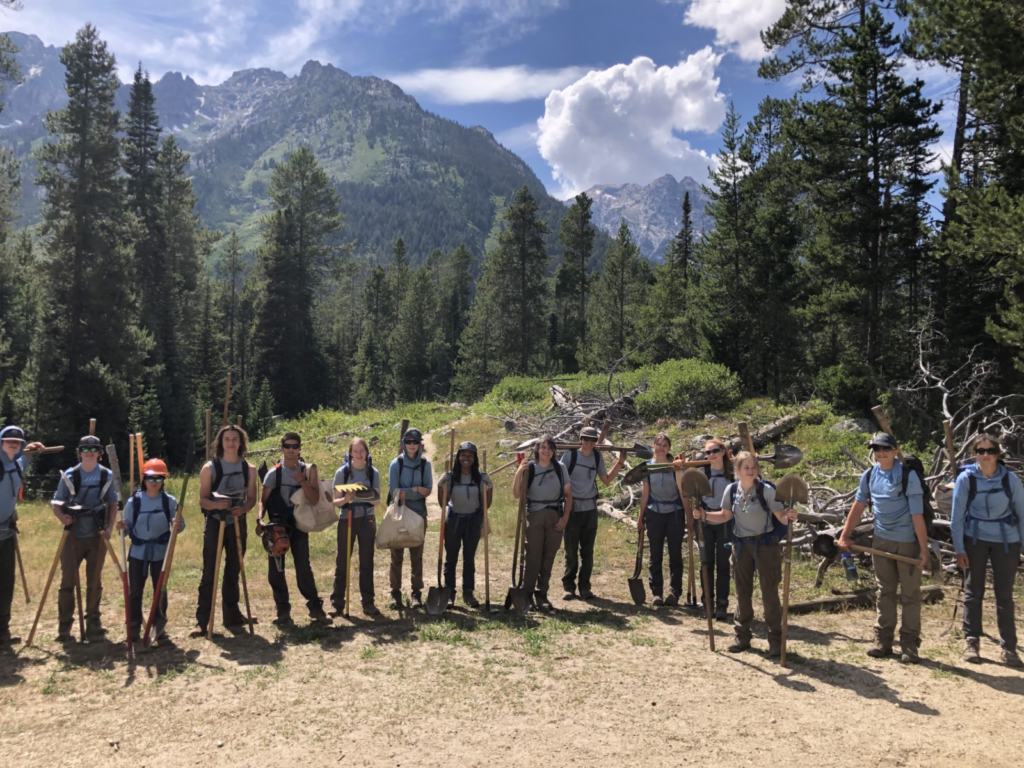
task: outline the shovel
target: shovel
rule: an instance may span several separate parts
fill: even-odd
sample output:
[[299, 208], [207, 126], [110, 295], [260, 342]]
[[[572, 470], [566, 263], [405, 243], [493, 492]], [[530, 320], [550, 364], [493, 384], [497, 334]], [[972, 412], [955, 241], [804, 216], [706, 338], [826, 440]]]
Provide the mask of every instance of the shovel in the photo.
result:
[[[711, 495], [712, 489], [708, 478], [702, 471], [691, 468], [682, 473], [681, 486], [684, 495], [694, 500], [698, 505], [704, 497]], [[710, 584], [707, 570], [706, 549], [704, 539], [704, 523], [701, 519], [696, 525], [701, 563], [701, 572], [702, 582], [707, 590]], [[715, 645], [712, 602], [705, 593], [705, 608], [708, 631], [709, 647], [711, 651], [715, 652]]]
[[[594, 450], [601, 451], [634, 453], [638, 458], [646, 460], [654, 458], [654, 453], [652, 448], [638, 442], [634, 442], [633, 446], [629, 447], [625, 446], [595, 445]], [[567, 450], [578, 449], [581, 447], [581, 443], [556, 443], [556, 450]], [[538, 442], [539, 438], [534, 438], [523, 443], [516, 447], [516, 451], [525, 451], [530, 449]]]
[[[785, 667], [786, 663], [791, 565], [792, 543], [792, 523], [787, 525], [786, 545], [784, 559], [783, 594], [783, 608], [781, 630], [780, 666]], [[785, 505], [787, 509], [793, 509], [795, 503], [807, 504], [809, 500], [809, 486], [803, 478], [791, 473], [784, 476], [778, 483], [776, 487], [776, 498], [786, 499]]]
[[526, 507], [526, 490], [525, 486], [521, 491], [519, 503], [512, 568], [512, 584], [506, 596], [505, 603], [506, 611], [513, 609], [520, 614], [525, 614], [527, 605], [527, 598], [526, 591], [523, 587], [525, 555], [524, 551]]
[[[789, 469], [799, 464], [803, 457], [802, 451], [796, 446], [788, 444], [774, 444], [773, 453], [756, 456], [759, 462], [771, 462], [776, 470]], [[700, 467], [710, 465], [710, 460], [682, 461], [676, 464], [676, 468], [687, 467]]]
[[642, 570], [644, 543], [644, 527], [640, 527], [638, 532], [639, 534], [635, 568], [633, 576], [628, 579], [628, 585], [631, 596], [635, 605], [643, 605], [646, 600], [646, 592], [641, 574]]
[[[447, 492], [442, 490], [439, 498], [442, 515], [439, 538], [439, 549], [437, 565], [438, 585], [429, 589], [426, 604], [426, 610], [429, 615], [436, 616], [443, 614], [448, 606], [451, 590], [442, 585], [442, 566], [444, 550], [444, 535], [447, 512]], [[455, 430], [450, 431], [450, 453], [448, 466], [454, 473], [454, 452]]]
[[[840, 550], [833, 536], [826, 534], [820, 534], [813, 540], [812, 551], [821, 557], [834, 558], [840, 555]], [[920, 565], [919, 559], [894, 554], [854, 544], [849, 548], [854, 552], [877, 556], [916, 566]]]

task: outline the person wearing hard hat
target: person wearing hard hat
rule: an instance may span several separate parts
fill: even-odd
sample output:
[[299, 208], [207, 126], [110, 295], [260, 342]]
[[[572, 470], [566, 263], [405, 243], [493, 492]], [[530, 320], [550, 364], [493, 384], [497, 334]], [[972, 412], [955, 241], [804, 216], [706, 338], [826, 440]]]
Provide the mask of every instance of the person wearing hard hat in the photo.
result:
[[30, 457], [24, 455], [25, 450], [39, 450], [44, 446], [38, 442], [27, 444], [24, 431], [16, 426], [11, 425], [0, 430], [0, 504], [0, 646], [16, 642], [9, 630], [11, 608], [16, 582], [16, 545], [17, 525], [16, 502], [21, 497], [24, 476]]
[[55, 516], [69, 531], [68, 543], [61, 552], [62, 579], [58, 594], [58, 641], [70, 642], [75, 609], [75, 595], [76, 575], [83, 560], [86, 564], [86, 634], [92, 637], [104, 634], [100, 618], [100, 602], [102, 595], [101, 567], [106, 555], [106, 545], [103, 539], [109, 539], [117, 513], [117, 494], [113, 484], [113, 472], [99, 464], [102, 448], [101, 440], [91, 435], [81, 438], [77, 450], [79, 464], [63, 472], [51, 502]]
[[449, 608], [454, 606], [456, 573], [460, 548], [464, 553], [462, 586], [463, 592], [463, 601], [469, 608], [477, 608], [481, 605], [474, 595], [475, 583], [475, 556], [484, 523], [483, 506], [485, 498], [489, 507], [493, 497], [493, 485], [488, 475], [481, 471], [477, 448], [472, 442], [464, 442], [458, 446], [456, 471], [445, 472], [438, 484], [438, 500], [442, 502], [442, 490], [447, 499], [444, 547], [445, 551], [444, 582], [449, 592]]
[[[130, 590], [130, 610], [132, 639], [138, 641], [143, 620], [142, 601], [147, 576], [152, 582], [155, 591], [170, 537], [173, 523], [177, 515], [178, 501], [164, 490], [169, 471], [164, 461], [152, 458], [143, 464], [143, 488], [135, 492], [125, 505], [123, 519], [117, 522], [117, 530], [127, 530], [132, 542], [128, 557], [128, 570]], [[167, 591], [163, 590], [159, 600], [154, 625], [154, 635], [158, 639], [163, 635], [167, 620]], [[185, 528], [185, 522], [182, 517], [178, 528], [179, 532]]]

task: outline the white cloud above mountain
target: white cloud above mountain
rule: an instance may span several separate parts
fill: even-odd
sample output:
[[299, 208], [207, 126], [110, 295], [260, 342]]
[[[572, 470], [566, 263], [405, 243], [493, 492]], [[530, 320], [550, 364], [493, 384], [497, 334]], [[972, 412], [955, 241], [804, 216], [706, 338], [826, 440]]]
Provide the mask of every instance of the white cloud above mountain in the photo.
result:
[[414, 72], [385, 76], [411, 94], [427, 96], [438, 102], [448, 104], [463, 104], [493, 102], [511, 103], [531, 99], [542, 99], [554, 90], [575, 82], [587, 72], [587, 67], [570, 67], [548, 70], [535, 70], [522, 65], [495, 68], [475, 67], [448, 69], [427, 69]]
[[726, 114], [725, 98], [720, 91], [716, 70], [722, 56], [706, 47], [688, 56], [674, 67], [658, 66], [646, 56], [600, 71], [592, 71], [564, 89], [553, 91], [545, 101], [545, 113], [538, 121], [537, 146], [566, 196], [599, 184], [638, 183], [643, 185], [667, 173], [703, 179], [716, 158], [694, 147], [678, 134], [689, 132], [712, 133], [718, 129]]
[[780, 18], [786, 6], [786, 0], [690, 0], [661, 0], [668, 3], [687, 5], [684, 20], [686, 24], [716, 31], [715, 45], [748, 61], [758, 61], [767, 54], [760, 40], [760, 32], [768, 28]]

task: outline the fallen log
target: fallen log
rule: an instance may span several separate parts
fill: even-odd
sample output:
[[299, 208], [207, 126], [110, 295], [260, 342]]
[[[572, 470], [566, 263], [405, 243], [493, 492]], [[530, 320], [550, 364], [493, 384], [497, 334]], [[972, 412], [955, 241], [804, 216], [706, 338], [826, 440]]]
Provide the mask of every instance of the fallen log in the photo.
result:
[[[802, 418], [802, 414], [797, 413], [785, 416], [751, 433], [751, 438], [756, 449], [768, 445], [796, 427]], [[730, 450], [737, 452], [745, 449], [738, 435], [735, 439], [730, 440], [729, 445]]]
[[610, 503], [602, 501], [598, 503], [597, 507], [599, 514], [603, 515], [617, 522], [623, 523], [634, 529], [637, 529], [637, 522], [632, 517], [625, 513], [614, 508]]
[[[790, 604], [789, 609], [789, 614], [807, 614], [817, 612], [829, 612], [840, 611], [851, 608], [873, 608], [876, 603], [876, 589], [864, 589], [851, 593], [838, 595]], [[922, 587], [921, 594], [924, 603], [931, 604], [941, 601], [944, 597], [943, 587], [936, 585]]]

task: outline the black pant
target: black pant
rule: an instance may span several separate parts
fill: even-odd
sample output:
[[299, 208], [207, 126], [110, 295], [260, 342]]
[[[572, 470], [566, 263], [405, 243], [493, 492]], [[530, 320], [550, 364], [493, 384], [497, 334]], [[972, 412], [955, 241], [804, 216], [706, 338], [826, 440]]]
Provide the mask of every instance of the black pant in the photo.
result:
[[571, 513], [564, 534], [564, 552], [565, 562], [562, 581], [565, 592], [573, 592], [576, 587], [578, 574], [578, 585], [581, 593], [589, 591], [591, 587], [591, 581], [594, 559], [594, 550], [598, 527], [598, 513], [596, 509], [580, 511], [574, 509]]
[[1008, 551], [1004, 551], [1004, 543], [979, 540], [975, 544], [970, 537], [965, 536], [964, 544], [969, 563], [964, 596], [962, 630], [965, 637], [979, 639], [982, 633], [982, 603], [986, 582], [986, 564], [991, 559], [993, 575], [993, 586], [996, 602], [996, 617], [1002, 647], [1011, 651], [1016, 651], [1017, 640], [1014, 613], [1013, 590], [1021, 553], [1021, 543], [1007, 544]]
[[[373, 571], [376, 528], [375, 516], [372, 512], [364, 516], [352, 518], [352, 543], [353, 555], [358, 547], [358, 579], [361, 601], [364, 606], [373, 605], [375, 598]], [[348, 546], [348, 521], [347, 512], [343, 510], [337, 529], [337, 544], [336, 567], [333, 590], [330, 600], [336, 611], [343, 611], [346, 603], [346, 593], [349, 574], [346, 569], [346, 550]]]
[[[222, 616], [226, 625], [235, 625], [247, 623], [239, 609], [240, 590], [239, 585], [240, 565], [238, 555], [233, 522], [229, 519], [225, 524], [222, 562], [223, 574], [221, 593]], [[205, 519], [203, 538], [203, 569], [198, 594], [198, 603], [196, 611], [196, 620], [201, 627], [208, 627], [215, 579], [214, 569], [216, 564], [217, 544], [221, 522], [208, 514]], [[242, 515], [238, 520], [243, 556], [246, 550], [247, 535], [246, 516]]]
[[663, 561], [665, 545], [667, 540], [669, 557], [670, 587], [672, 594], [679, 596], [682, 592], [684, 566], [682, 548], [686, 524], [685, 513], [681, 510], [665, 513], [656, 513], [648, 509], [645, 513], [644, 519], [649, 545], [649, 583], [653, 596], [663, 596]]
[[460, 548], [464, 548], [462, 589], [464, 594], [473, 593], [475, 586], [475, 556], [482, 532], [483, 515], [482, 510], [471, 515], [448, 514], [446, 519], [444, 548], [445, 552], [444, 571], [444, 585], [454, 593], [458, 560]]
[[[146, 581], [148, 577], [155, 591], [162, 565], [162, 560], [146, 561], [129, 556], [128, 565], [128, 570], [130, 594], [130, 611], [132, 628], [136, 631], [141, 627], [145, 620], [142, 605]], [[167, 591], [163, 590], [154, 622], [158, 628], [166, 624], [167, 618]]]
[[[297, 587], [304, 598], [311, 616], [317, 616], [322, 610], [322, 601], [319, 597], [314, 576], [311, 568], [309, 546], [309, 534], [294, 527], [289, 529], [290, 551], [295, 569]], [[290, 615], [289, 591], [284, 569], [285, 556], [278, 558], [268, 555], [268, 581], [272, 589], [278, 616]]]
[[[730, 589], [730, 553], [727, 547], [732, 537], [732, 522], [712, 524], [705, 522], [704, 526], [705, 556], [707, 567], [708, 578], [715, 587], [711, 596], [717, 609], [727, 610], [728, 606]], [[704, 581], [702, 572], [701, 577], [702, 599], [706, 606], [708, 603], [707, 588]]]
[[6, 539], [0, 540], [0, 634], [8, 631], [11, 614], [11, 609], [16, 582], [16, 565], [15, 538], [12, 536]]

